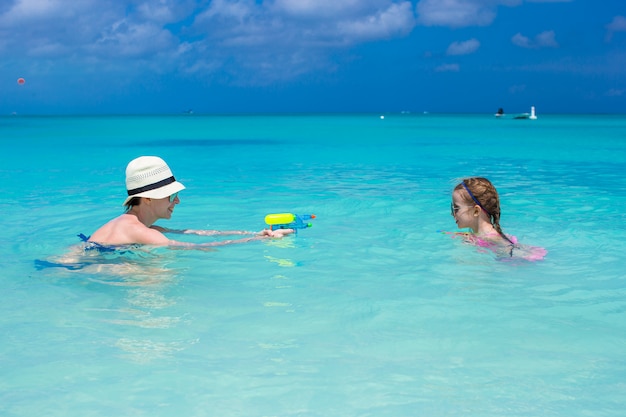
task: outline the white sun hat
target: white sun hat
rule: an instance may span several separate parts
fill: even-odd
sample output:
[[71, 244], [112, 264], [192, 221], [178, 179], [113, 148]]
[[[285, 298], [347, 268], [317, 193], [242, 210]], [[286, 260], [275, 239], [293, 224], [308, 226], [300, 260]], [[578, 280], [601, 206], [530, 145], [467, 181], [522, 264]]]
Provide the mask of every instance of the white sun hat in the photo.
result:
[[181, 182], [176, 181], [170, 169], [163, 159], [155, 156], [141, 156], [131, 161], [126, 168], [126, 185], [128, 196], [122, 205], [126, 205], [133, 197], [142, 197], [158, 199], [165, 198], [186, 188]]

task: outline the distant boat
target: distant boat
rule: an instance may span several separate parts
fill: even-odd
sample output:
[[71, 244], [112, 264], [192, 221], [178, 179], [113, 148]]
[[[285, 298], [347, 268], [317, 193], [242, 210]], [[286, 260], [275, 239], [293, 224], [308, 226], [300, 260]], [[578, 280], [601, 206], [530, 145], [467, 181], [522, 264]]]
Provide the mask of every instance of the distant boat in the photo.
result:
[[504, 116], [504, 112], [503, 108], [499, 108], [495, 115], [497, 117], [502, 117]]
[[531, 106], [531, 112], [529, 113], [521, 113], [514, 116], [513, 119], [525, 119], [536, 120], [537, 118], [535, 108], [534, 106]]

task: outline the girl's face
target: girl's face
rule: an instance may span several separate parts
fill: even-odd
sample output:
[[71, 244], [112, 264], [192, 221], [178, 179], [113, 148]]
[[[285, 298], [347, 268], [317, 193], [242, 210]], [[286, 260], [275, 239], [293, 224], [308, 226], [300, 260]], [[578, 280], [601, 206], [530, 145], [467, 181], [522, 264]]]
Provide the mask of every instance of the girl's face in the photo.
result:
[[470, 205], [464, 201], [461, 195], [461, 190], [457, 190], [453, 192], [452, 199], [451, 211], [457, 225], [460, 229], [467, 228], [474, 228], [476, 221], [476, 216], [474, 216], [475, 209], [475, 205]]

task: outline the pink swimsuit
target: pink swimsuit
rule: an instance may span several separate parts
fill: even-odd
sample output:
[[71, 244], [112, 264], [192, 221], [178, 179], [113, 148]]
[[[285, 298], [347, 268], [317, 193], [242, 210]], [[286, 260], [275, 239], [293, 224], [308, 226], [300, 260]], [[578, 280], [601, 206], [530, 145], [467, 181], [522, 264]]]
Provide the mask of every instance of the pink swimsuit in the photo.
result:
[[[452, 233], [453, 238], [458, 236], [462, 237], [467, 242], [482, 248], [486, 248], [498, 254], [499, 259], [507, 257], [514, 258], [520, 258], [532, 261], [543, 260], [548, 251], [543, 248], [518, 244], [518, 240], [515, 236], [507, 235], [513, 245], [499, 241], [485, 239], [491, 235], [480, 237], [467, 232]], [[496, 233], [490, 236], [499, 237]]]

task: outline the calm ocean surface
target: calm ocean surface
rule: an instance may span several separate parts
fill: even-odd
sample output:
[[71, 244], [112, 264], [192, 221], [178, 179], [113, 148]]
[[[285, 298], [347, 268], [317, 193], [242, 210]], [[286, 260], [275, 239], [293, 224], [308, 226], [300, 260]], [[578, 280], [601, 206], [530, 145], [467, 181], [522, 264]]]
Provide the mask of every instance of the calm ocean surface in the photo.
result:
[[[2, 299], [0, 306], [0, 416], [151, 416], [342, 416], [623, 416], [626, 408], [626, 277], [626, 116], [582, 116], [540, 115], [538, 121], [498, 120], [489, 115], [386, 115], [383, 120], [378, 115], [78, 117], [0, 117], [0, 166], [2, 229], [0, 256]], [[129, 253], [82, 256], [74, 269], [37, 266], [36, 261], [56, 262], [75, 250], [79, 233], [88, 234], [123, 211], [125, 165], [139, 155], [161, 155], [186, 187], [171, 221], [157, 223], [168, 227], [261, 230], [268, 212], [316, 213], [313, 227], [287, 238], [222, 247], [214, 251], [140, 249]], [[456, 231], [449, 207], [451, 190], [459, 177], [478, 175], [491, 178], [501, 194], [503, 229], [523, 243], [547, 248], [548, 256], [541, 262], [503, 262], [439, 231]], [[177, 237], [182, 240], [209, 241], [209, 237]]]

